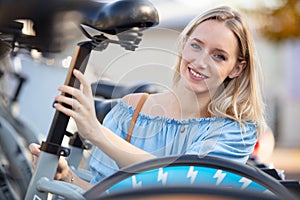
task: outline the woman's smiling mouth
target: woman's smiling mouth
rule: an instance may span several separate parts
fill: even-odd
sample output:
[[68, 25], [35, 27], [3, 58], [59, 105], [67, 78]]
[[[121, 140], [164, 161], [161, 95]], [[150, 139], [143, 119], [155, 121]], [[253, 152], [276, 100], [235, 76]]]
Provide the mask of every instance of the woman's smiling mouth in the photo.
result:
[[204, 79], [208, 78], [208, 77], [198, 72], [191, 68], [188, 68], [189, 71], [192, 78], [196, 80], [204, 80]]

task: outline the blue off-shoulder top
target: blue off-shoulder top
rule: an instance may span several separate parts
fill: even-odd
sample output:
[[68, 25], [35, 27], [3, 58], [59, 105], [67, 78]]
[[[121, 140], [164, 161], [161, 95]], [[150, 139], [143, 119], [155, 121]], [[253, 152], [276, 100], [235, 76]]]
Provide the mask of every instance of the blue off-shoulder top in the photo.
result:
[[[159, 116], [151, 116], [140, 113], [137, 119], [132, 135], [130, 143], [141, 149], [159, 157], [174, 155], [191, 154], [196, 154], [202, 157], [206, 155], [224, 158], [243, 163], [245, 163], [250, 155], [253, 151], [257, 138], [257, 125], [250, 121], [246, 123], [242, 126], [238, 123], [230, 119], [218, 117], [212, 118], [193, 118], [184, 120], [180, 120]], [[135, 109], [124, 102], [120, 100], [120, 102], [108, 113], [103, 122], [103, 125], [125, 140], [133, 114]], [[90, 159], [89, 166], [93, 176], [91, 183], [96, 183], [100, 181], [105, 177], [110, 175], [119, 169], [118, 165], [109, 157], [99, 149], [95, 148]]]

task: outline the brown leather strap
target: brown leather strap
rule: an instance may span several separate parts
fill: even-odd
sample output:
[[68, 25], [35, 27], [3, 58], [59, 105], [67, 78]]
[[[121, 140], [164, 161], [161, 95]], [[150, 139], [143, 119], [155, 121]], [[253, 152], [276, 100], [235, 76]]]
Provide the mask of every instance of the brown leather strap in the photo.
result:
[[139, 102], [136, 108], [135, 109], [130, 125], [129, 130], [127, 134], [126, 141], [130, 143], [132, 132], [136, 122], [137, 118], [142, 107], [148, 96], [148, 94], [146, 93], [144, 93]]

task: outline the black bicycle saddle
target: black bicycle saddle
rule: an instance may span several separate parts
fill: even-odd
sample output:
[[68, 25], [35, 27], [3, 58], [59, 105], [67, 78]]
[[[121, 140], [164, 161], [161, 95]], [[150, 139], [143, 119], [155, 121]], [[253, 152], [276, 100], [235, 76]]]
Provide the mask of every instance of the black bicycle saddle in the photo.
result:
[[[50, 1], [30, 0], [0, 0], [0, 35], [9, 34], [15, 36], [12, 38], [22, 44], [25, 47], [35, 48], [43, 52], [56, 52], [61, 50], [62, 37], [69, 33], [64, 33], [63, 28], [65, 27], [59, 27], [65, 16], [69, 13], [74, 14], [75, 12], [79, 15], [73, 15], [71, 21], [91, 27], [99, 31], [110, 34], [116, 34], [133, 28], [134, 27], [149, 27], [158, 24], [158, 13], [152, 4], [146, 0], [121, 0], [108, 3], [86, 0], [54, 0]], [[27, 35], [22, 34], [22, 23], [20, 26], [20, 22], [15, 22], [19, 19], [30, 19], [34, 24], [33, 28], [35, 32], [35, 36]]]
[[107, 3], [102, 3], [90, 1], [87, 5], [82, 8], [81, 11], [84, 15], [84, 20], [82, 24], [86, 25], [105, 33], [112, 34], [117, 34], [135, 27], [143, 28], [144, 27], [150, 27], [158, 24], [159, 20], [158, 13], [154, 6], [147, 0], [120, 0], [115, 2]]
[[120, 99], [119, 98], [117, 99], [95, 99], [94, 101], [96, 116], [99, 122], [102, 123], [103, 123], [103, 121], [108, 112], [117, 104]]
[[147, 82], [136, 82], [132, 84], [123, 84], [110, 82], [110, 81], [101, 80], [91, 84], [92, 90], [94, 95], [100, 97], [107, 99], [110, 99], [121, 98], [126, 95], [132, 93], [148, 93], [150, 94], [159, 92], [159, 89], [153, 83]]

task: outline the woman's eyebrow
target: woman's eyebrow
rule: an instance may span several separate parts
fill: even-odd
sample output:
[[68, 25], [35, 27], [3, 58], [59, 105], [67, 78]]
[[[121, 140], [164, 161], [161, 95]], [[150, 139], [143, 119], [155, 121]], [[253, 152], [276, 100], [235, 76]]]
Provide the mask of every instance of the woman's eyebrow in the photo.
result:
[[192, 38], [191, 41], [195, 40], [195, 41], [199, 43], [204, 44], [204, 42], [197, 38]]

